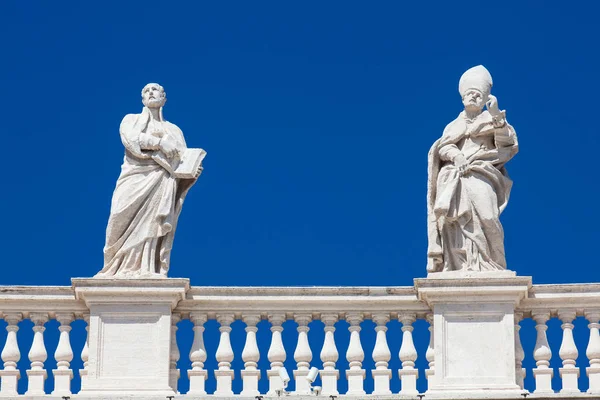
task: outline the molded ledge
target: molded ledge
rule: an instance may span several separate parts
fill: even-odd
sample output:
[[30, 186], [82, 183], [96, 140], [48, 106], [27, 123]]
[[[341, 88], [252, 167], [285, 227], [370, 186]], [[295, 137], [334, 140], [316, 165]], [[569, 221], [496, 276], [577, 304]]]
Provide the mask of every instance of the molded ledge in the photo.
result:
[[171, 309], [174, 309], [180, 301], [185, 299], [186, 295], [190, 288], [189, 279], [181, 278], [149, 279], [113, 279], [73, 278], [72, 283], [76, 299], [84, 301], [89, 308], [91, 304], [151, 304], [171, 302]]
[[517, 305], [527, 297], [532, 285], [532, 278], [527, 276], [523, 277], [516, 276], [513, 271], [481, 272], [477, 273], [456, 271], [458, 272], [444, 272], [429, 274], [427, 278], [418, 278], [413, 280], [419, 300], [425, 301], [430, 306], [436, 303], [469, 303], [475, 301], [482, 303], [511, 302]]

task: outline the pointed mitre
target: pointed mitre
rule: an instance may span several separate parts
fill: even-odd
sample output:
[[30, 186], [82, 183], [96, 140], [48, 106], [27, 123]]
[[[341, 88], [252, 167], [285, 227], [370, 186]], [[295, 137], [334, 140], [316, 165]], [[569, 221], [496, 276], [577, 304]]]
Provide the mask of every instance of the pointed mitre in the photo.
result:
[[468, 89], [476, 89], [482, 92], [486, 96], [490, 94], [493, 83], [491, 75], [487, 69], [482, 64], [469, 69], [465, 72], [464, 72], [459, 81], [459, 92], [462, 97]]

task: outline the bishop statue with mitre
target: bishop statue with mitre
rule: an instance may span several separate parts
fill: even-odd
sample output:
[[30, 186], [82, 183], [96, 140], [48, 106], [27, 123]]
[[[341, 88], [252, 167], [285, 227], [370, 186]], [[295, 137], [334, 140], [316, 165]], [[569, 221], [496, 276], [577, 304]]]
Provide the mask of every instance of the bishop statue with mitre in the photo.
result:
[[506, 269], [503, 228], [500, 222], [500, 215], [508, 203], [512, 182], [509, 178], [505, 165], [518, 151], [517, 137], [514, 129], [506, 120], [506, 112], [499, 109], [496, 97], [491, 94], [492, 77], [486, 68], [480, 65], [467, 70], [459, 80], [459, 91], [465, 109], [456, 118], [446, 126], [441, 138], [436, 141], [431, 148], [428, 159], [428, 272], [453, 271], [497, 271]]

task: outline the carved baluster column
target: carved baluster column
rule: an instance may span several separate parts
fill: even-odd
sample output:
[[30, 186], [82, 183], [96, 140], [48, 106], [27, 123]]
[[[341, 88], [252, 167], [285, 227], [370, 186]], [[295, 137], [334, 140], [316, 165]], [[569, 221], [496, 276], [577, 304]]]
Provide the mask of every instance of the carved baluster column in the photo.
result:
[[89, 367], [89, 330], [90, 314], [86, 312], [82, 317], [86, 324], [85, 331], [86, 329], [86, 339], [80, 356], [83, 363], [83, 369], [80, 369], [79, 372], [81, 380], [81, 387], [84, 388], [86, 384]]
[[53, 370], [54, 380], [55, 378], [53, 395], [62, 396], [67, 396], [71, 395], [71, 381], [73, 377], [73, 372], [70, 367], [70, 363], [73, 358], [73, 353], [70, 341], [71, 322], [75, 319], [73, 313], [58, 313], [56, 316], [56, 320], [60, 323], [59, 330], [60, 331], [59, 342], [56, 350], [54, 356], [57, 363], [57, 369]]
[[258, 368], [258, 362], [260, 358], [260, 354], [257, 342], [256, 334], [258, 330], [257, 325], [261, 319], [260, 315], [244, 315], [242, 319], [247, 326], [245, 329], [246, 333], [246, 339], [242, 354], [242, 358], [244, 362], [244, 369], [241, 373], [243, 384], [243, 389], [240, 395], [247, 396], [258, 396], [260, 393], [258, 389], [258, 383], [260, 379], [261, 373]]
[[230, 340], [231, 324], [234, 320], [234, 316], [225, 314], [226, 315], [217, 315], [217, 319], [221, 326], [219, 327], [220, 335], [220, 339], [216, 354], [216, 359], [218, 362], [218, 370], [215, 370], [215, 375], [217, 382], [217, 387], [214, 395], [221, 396], [229, 396], [233, 395], [232, 386], [232, 381], [234, 378], [234, 372], [231, 368], [231, 362], [233, 361], [234, 355]]
[[429, 324], [428, 329], [430, 333], [430, 338], [428, 346], [426, 353], [426, 359], [428, 362], [428, 368], [425, 372], [426, 379], [428, 380], [430, 386], [432, 378], [434, 380], [435, 370], [435, 354], [434, 333], [433, 318], [433, 314], [427, 314], [426, 319]]
[[563, 336], [561, 346], [559, 350], [559, 355], [562, 361], [563, 367], [558, 370], [562, 379], [562, 386], [561, 393], [579, 393], [578, 384], [579, 372], [579, 368], [576, 367], [576, 360], [578, 356], [578, 351], [573, 336], [573, 330], [574, 326], [572, 322], [576, 317], [576, 312], [573, 310], [561, 310], [558, 314], [559, 319], [564, 323], [560, 326], [563, 330]]
[[588, 393], [596, 395], [600, 394], [600, 331], [599, 333], [600, 325], [598, 322], [600, 319], [600, 311], [596, 310], [592, 311], [586, 311], [585, 316], [589, 323], [588, 327], [589, 329], [589, 339], [586, 351], [586, 355], [589, 360], [589, 367], [586, 368], [586, 372], [589, 379], [589, 386]]
[[399, 357], [402, 362], [402, 369], [399, 370], [399, 376], [401, 380], [401, 390], [400, 394], [407, 395], [416, 395], [419, 393], [416, 386], [418, 377], [418, 369], [415, 369], [415, 362], [418, 355], [413, 340], [412, 334], [413, 328], [412, 324], [416, 321], [416, 314], [399, 314], [399, 321], [403, 324], [401, 329], [403, 333], [402, 342], [399, 353]]
[[20, 372], [17, 368], [17, 364], [20, 359], [20, 351], [18, 346], [17, 333], [19, 329], [18, 324], [22, 319], [22, 313], [12, 313], [4, 315], [4, 318], [7, 323], [7, 338], [1, 354], [2, 361], [4, 362], [4, 369], [0, 373], [0, 396], [17, 396], [17, 384], [20, 377]]
[[181, 320], [181, 314], [172, 313], [171, 318], [171, 338], [170, 343], [169, 366], [169, 385], [175, 393], [178, 393], [178, 381], [180, 377], [180, 371], [177, 367], [177, 363], [180, 358], [180, 353], [177, 342], [177, 338], [176, 333], [178, 329], [177, 325]]
[[348, 390], [347, 395], [364, 395], [364, 380], [367, 372], [362, 367], [362, 363], [364, 359], [364, 353], [360, 337], [360, 333], [361, 329], [360, 324], [363, 320], [363, 316], [359, 313], [349, 313], [346, 317], [346, 321], [350, 324], [349, 328], [350, 334], [350, 342], [346, 353], [346, 357], [349, 363], [349, 370], [346, 371], [346, 375], [348, 383]]
[[523, 317], [523, 313], [515, 312], [514, 316], [515, 326], [515, 365], [516, 381], [517, 385], [519, 385], [521, 389], [524, 389], [524, 379], [526, 375], [526, 370], [522, 367], [522, 363], [524, 359], [525, 355], [521, 342], [520, 337], [520, 330], [521, 328], [519, 323]]
[[391, 359], [391, 353], [387, 342], [386, 333], [387, 329], [386, 325], [389, 320], [389, 314], [385, 313], [380, 313], [376, 314], [373, 314], [372, 319], [376, 324], [375, 330], [376, 332], [376, 341], [372, 355], [376, 368], [372, 370], [372, 374], [374, 381], [374, 388], [373, 395], [380, 395], [391, 394], [389, 387], [391, 376], [391, 371], [388, 367], [389, 360]]
[[312, 319], [312, 314], [300, 314], [294, 316], [295, 320], [298, 325], [298, 342], [294, 354], [294, 358], [297, 364], [297, 369], [293, 371], [296, 384], [296, 389], [295, 393], [299, 395], [304, 395], [311, 394], [311, 386], [306, 377], [308, 374], [312, 357], [312, 352], [308, 340], [308, 332], [310, 328], [308, 326]]
[[553, 374], [553, 370], [549, 366], [552, 353], [548, 343], [546, 333], [547, 327], [546, 323], [549, 318], [549, 313], [545, 312], [535, 312], [532, 316], [536, 323], [536, 329], [537, 333], [536, 344], [534, 350], [534, 357], [537, 367], [533, 369], [536, 385], [535, 393], [553, 393], [551, 385], [551, 381]]
[[321, 319], [325, 326], [324, 330], [325, 334], [324, 342], [320, 357], [323, 363], [323, 368], [320, 372], [322, 383], [322, 396], [340, 395], [337, 389], [337, 381], [339, 377], [339, 371], [335, 367], [339, 354], [335, 343], [334, 334], [335, 328], [334, 326], [338, 319], [338, 314], [322, 314]]
[[33, 328], [34, 336], [31, 348], [28, 355], [31, 363], [31, 369], [27, 370], [28, 380], [28, 388], [26, 395], [34, 396], [39, 395], [44, 395], [44, 382], [47, 377], [47, 373], [44, 367], [44, 363], [47, 358], [47, 352], [45, 346], [43, 333], [45, 330], [44, 324], [48, 321], [48, 315], [45, 313], [31, 313], [30, 318], [34, 324]]
[[286, 358], [286, 352], [282, 340], [281, 333], [283, 329], [282, 325], [286, 318], [284, 314], [269, 315], [269, 321], [272, 325], [271, 329], [272, 337], [270, 347], [268, 353], [268, 358], [270, 362], [270, 370], [267, 371], [267, 375], [269, 380], [269, 390], [268, 394], [275, 394], [277, 390], [283, 390], [283, 383], [279, 375], [279, 370], [284, 367], [284, 362]]
[[207, 355], [203, 339], [204, 325], [207, 321], [207, 316], [204, 314], [191, 312], [190, 315], [190, 320], [193, 324], [194, 337], [189, 356], [191, 363], [192, 369], [188, 371], [188, 376], [190, 383], [190, 388], [187, 394], [190, 395], [206, 395], [205, 386], [205, 382], [209, 373], [204, 368], [204, 364], [207, 358]]

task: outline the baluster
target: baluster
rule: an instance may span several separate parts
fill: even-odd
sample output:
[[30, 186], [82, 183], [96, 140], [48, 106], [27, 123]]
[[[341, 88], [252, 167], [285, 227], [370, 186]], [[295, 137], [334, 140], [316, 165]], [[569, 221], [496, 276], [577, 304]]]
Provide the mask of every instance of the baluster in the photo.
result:
[[599, 334], [600, 325], [598, 322], [600, 319], [600, 311], [595, 310], [590, 312], [586, 311], [585, 315], [586, 319], [590, 322], [588, 326], [589, 330], [589, 342], [586, 351], [586, 355], [589, 360], [589, 367], [586, 368], [586, 372], [589, 379], [589, 386], [588, 393], [597, 395], [600, 394], [600, 332]]
[[242, 354], [242, 358], [244, 362], [244, 369], [241, 373], [243, 384], [243, 389], [240, 395], [247, 396], [258, 396], [260, 393], [258, 389], [258, 383], [261, 376], [261, 371], [257, 368], [260, 357], [259, 347], [258, 349], [256, 334], [258, 330], [257, 325], [261, 319], [260, 315], [246, 315], [242, 317], [247, 326], [245, 329], [246, 333], [246, 339], [244, 348]]
[[376, 324], [375, 330], [376, 332], [376, 341], [372, 355], [376, 368], [372, 370], [372, 374], [374, 381], [374, 388], [373, 395], [380, 395], [391, 394], [389, 387], [391, 376], [391, 371], [388, 367], [388, 363], [391, 358], [391, 353], [387, 342], [386, 333], [387, 329], [386, 325], [389, 320], [389, 314], [379, 313], [377, 314], [373, 314], [372, 319]]
[[87, 323], [85, 328], [86, 332], [86, 339], [80, 356], [82, 360], [83, 364], [83, 369], [80, 369], [79, 372], [81, 380], [81, 386], [82, 390], [86, 385], [88, 372], [89, 368], [89, 327], [90, 315], [86, 313], [82, 315], [83, 320]]
[[547, 327], [546, 323], [549, 318], [549, 313], [544, 312], [533, 313], [532, 317], [536, 322], [535, 328], [537, 332], [537, 336], [534, 351], [534, 357], [537, 366], [533, 371], [536, 384], [535, 393], [553, 393], [551, 385], [551, 380], [553, 376], [553, 370], [549, 367], [552, 354], [548, 343], [546, 333]]
[[301, 395], [311, 394], [311, 386], [306, 377], [308, 374], [312, 357], [312, 352], [308, 340], [308, 332], [310, 328], [308, 326], [312, 319], [312, 314], [300, 314], [294, 316], [295, 320], [298, 325], [298, 342], [294, 354], [294, 358], [297, 364], [297, 369], [293, 371], [296, 384], [296, 394]]
[[189, 355], [190, 360], [192, 364], [192, 369], [188, 371], [188, 376], [190, 383], [190, 388], [187, 394], [190, 395], [206, 395], [205, 386], [205, 382], [209, 373], [204, 368], [204, 363], [207, 359], [207, 355], [203, 339], [204, 325], [207, 321], [207, 317], [205, 314], [195, 313], [190, 313], [190, 320], [193, 324], [194, 337], [191, 349]]
[[558, 311], [558, 317], [564, 323], [560, 326], [563, 330], [563, 334], [561, 346], [559, 350], [559, 355], [562, 361], [563, 367], [558, 370], [562, 379], [562, 386], [561, 393], [579, 393], [578, 384], [579, 372], [579, 368], [576, 367], [576, 360], [578, 356], [578, 351], [573, 336], [573, 330], [574, 326], [572, 322], [576, 317], [576, 313], [573, 309], [568, 311]]
[[338, 319], [338, 314], [325, 314], [320, 317], [325, 326], [324, 328], [325, 334], [324, 342], [320, 357], [323, 363], [323, 369], [320, 373], [322, 384], [322, 396], [340, 395], [337, 389], [337, 380], [339, 377], [339, 371], [335, 367], [337, 361], [339, 356], [334, 337], [335, 326], [334, 326]]
[[284, 362], [286, 358], [286, 354], [281, 335], [283, 329], [282, 325], [286, 318], [284, 314], [278, 315], [278, 314], [268, 316], [272, 326], [271, 328], [272, 336], [270, 347], [268, 353], [268, 358], [270, 362], [270, 370], [267, 371], [267, 375], [269, 380], [269, 390], [268, 394], [272, 395], [277, 393], [276, 391], [284, 389], [284, 385], [279, 375], [279, 370], [284, 367]]
[[515, 328], [515, 364], [516, 382], [518, 386], [522, 389], [524, 389], [524, 379], [526, 375], [526, 370], [522, 367], [522, 363], [524, 359], [525, 355], [520, 338], [520, 330], [521, 328], [519, 323], [523, 317], [523, 313], [515, 312], [514, 316]]
[[1, 357], [4, 363], [4, 369], [0, 373], [0, 396], [17, 396], [17, 384], [20, 377], [20, 372], [17, 368], [17, 364], [20, 359], [20, 351], [18, 346], [17, 333], [19, 329], [18, 324], [22, 319], [22, 313], [10, 313], [3, 316], [8, 325], [6, 326], [7, 334], [6, 342], [1, 354]]
[[346, 321], [350, 324], [349, 328], [350, 334], [350, 340], [346, 355], [350, 369], [346, 371], [346, 375], [348, 383], [348, 390], [347, 395], [364, 395], [364, 380], [366, 376], [366, 371], [362, 367], [362, 363], [364, 359], [364, 353], [360, 337], [360, 333], [361, 329], [360, 324], [363, 320], [363, 316], [359, 313], [351, 313], [346, 316]]
[[401, 390], [400, 394], [413, 396], [419, 393], [416, 386], [418, 375], [418, 369], [415, 369], [415, 362], [418, 355], [413, 341], [412, 332], [414, 328], [412, 325], [416, 320], [416, 314], [400, 314], [398, 319], [403, 324], [401, 329], [403, 333], [402, 342], [399, 353], [399, 357], [402, 362], [402, 369], [399, 370], [399, 376], [401, 380]]
[[34, 324], [33, 328], [34, 336], [31, 348], [28, 355], [31, 363], [31, 369], [27, 370], [28, 380], [28, 388], [26, 395], [34, 396], [39, 395], [44, 395], [44, 382], [47, 377], [47, 373], [44, 367], [44, 363], [47, 358], [47, 352], [45, 346], [43, 333], [45, 330], [44, 324], [48, 321], [48, 315], [45, 313], [31, 313], [30, 318]]
[[230, 335], [231, 329], [230, 325], [234, 320], [234, 315], [217, 315], [217, 319], [220, 325], [219, 329], [220, 333], [220, 339], [216, 354], [216, 359], [218, 362], [218, 370], [215, 370], [215, 376], [217, 380], [217, 387], [214, 394], [218, 396], [229, 396], [233, 395], [232, 386], [232, 381], [234, 378], [234, 372], [231, 368], [231, 363], [234, 359], [234, 355], [230, 340]]
[[56, 319], [60, 324], [59, 328], [60, 333], [59, 340], [54, 356], [57, 363], [57, 369], [53, 369], [54, 381], [54, 389], [52, 393], [53, 395], [62, 396], [67, 396], [71, 395], [71, 381], [73, 377], [73, 372], [70, 368], [70, 363], [73, 358], [73, 353], [70, 341], [71, 322], [75, 319], [73, 313], [59, 313], [56, 315]]
[[432, 378], [435, 373], [435, 360], [434, 327], [433, 325], [434, 321], [433, 314], [427, 314], [426, 319], [429, 325], [428, 329], [430, 333], [430, 338], [428, 346], [426, 353], [426, 359], [428, 362], [428, 366], [429, 368], [425, 371], [426, 379], [431, 383]]
[[170, 355], [169, 359], [170, 363], [169, 372], [169, 385], [175, 393], [178, 393], [178, 382], [180, 375], [180, 371], [177, 367], [177, 363], [180, 357], [180, 353], [177, 342], [177, 338], [176, 333], [178, 329], [177, 325], [181, 320], [181, 315], [174, 313], [171, 316], [171, 326]]

